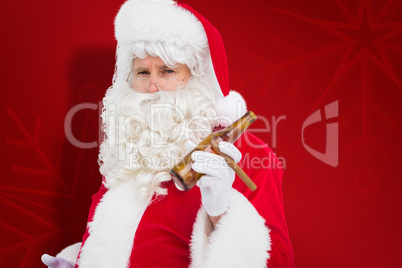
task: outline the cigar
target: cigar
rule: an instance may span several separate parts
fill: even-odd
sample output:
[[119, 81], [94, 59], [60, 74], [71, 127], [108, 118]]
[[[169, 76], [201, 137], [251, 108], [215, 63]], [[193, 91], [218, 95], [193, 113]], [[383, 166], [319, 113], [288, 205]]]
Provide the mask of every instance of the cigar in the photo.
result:
[[219, 155], [223, 157], [228, 164], [242, 180], [249, 188], [252, 192], [253, 191], [257, 189], [257, 187], [254, 183], [248, 176], [235, 162], [232, 158], [225, 154], [220, 151], [219, 147], [217, 142], [212, 138], [211, 141], [211, 145], [214, 151]]

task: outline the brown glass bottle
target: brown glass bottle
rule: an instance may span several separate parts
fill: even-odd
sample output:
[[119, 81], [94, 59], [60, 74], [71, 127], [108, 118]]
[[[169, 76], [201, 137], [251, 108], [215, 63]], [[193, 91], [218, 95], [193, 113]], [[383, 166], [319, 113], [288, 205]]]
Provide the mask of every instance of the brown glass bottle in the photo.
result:
[[208, 136], [195, 148], [190, 152], [177, 164], [170, 170], [171, 175], [178, 186], [187, 191], [191, 189], [196, 183], [204, 174], [198, 173], [191, 168], [193, 161], [191, 157], [192, 152], [199, 150], [204, 151], [215, 153], [211, 146], [211, 139], [215, 139], [217, 143], [224, 141], [234, 143], [244, 132], [257, 118], [255, 114], [251, 111], [248, 111], [245, 115], [236, 121], [232, 124], [222, 130], [218, 132], [212, 133]]

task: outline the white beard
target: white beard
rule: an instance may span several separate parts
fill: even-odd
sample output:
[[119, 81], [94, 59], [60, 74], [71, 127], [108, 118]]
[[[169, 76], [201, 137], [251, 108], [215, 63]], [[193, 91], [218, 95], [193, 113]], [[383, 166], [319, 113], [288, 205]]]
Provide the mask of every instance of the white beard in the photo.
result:
[[166, 194], [166, 190], [160, 187], [161, 182], [171, 180], [169, 170], [187, 154], [185, 144], [187, 139], [196, 144], [209, 135], [216, 124], [215, 100], [208, 84], [198, 77], [192, 77], [186, 86], [173, 92], [139, 93], [132, 90], [126, 85], [116, 86], [109, 89], [104, 99], [104, 109], [102, 115], [105, 138], [100, 148], [99, 161], [101, 174], [105, 176], [106, 181], [105, 186], [109, 188], [119, 185], [122, 181], [135, 180], [136, 187], [145, 198], [150, 198], [155, 194]]

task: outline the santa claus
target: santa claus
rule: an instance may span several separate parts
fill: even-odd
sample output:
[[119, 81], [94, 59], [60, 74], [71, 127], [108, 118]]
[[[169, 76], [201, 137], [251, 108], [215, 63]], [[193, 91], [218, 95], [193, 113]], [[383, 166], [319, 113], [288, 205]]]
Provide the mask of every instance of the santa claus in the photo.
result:
[[[100, 148], [99, 163], [103, 181], [100, 190], [94, 195], [89, 214], [87, 228], [82, 241], [66, 248], [54, 257], [44, 254], [41, 260], [49, 267], [87, 267], [102, 268], [151, 267], [294, 267], [294, 257], [284, 216], [281, 185], [282, 171], [274, 154], [264, 143], [250, 133], [245, 133], [234, 145], [223, 141], [219, 145], [220, 150], [235, 160], [259, 187], [253, 192], [239, 179], [220, 155], [199, 151], [192, 154], [194, 171], [205, 174], [190, 191], [181, 191], [172, 180], [169, 170], [209, 134], [226, 126], [246, 113], [246, 106], [242, 97], [234, 91], [229, 92], [228, 70], [223, 42], [217, 30], [204, 18], [189, 6], [169, 0], [129, 0], [123, 4], [115, 19], [115, 35], [117, 40], [116, 65], [113, 84], [106, 92], [102, 115], [105, 138]], [[259, 167], [255, 159], [275, 161], [268, 167]]]

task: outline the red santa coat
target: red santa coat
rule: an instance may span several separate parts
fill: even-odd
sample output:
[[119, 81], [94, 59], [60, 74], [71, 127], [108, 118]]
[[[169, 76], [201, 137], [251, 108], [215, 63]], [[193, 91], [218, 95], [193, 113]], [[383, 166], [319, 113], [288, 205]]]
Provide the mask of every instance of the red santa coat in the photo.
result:
[[88, 219], [88, 226], [82, 244], [78, 243], [65, 250], [58, 255], [74, 262], [79, 249], [80, 251], [76, 267], [124, 267], [128, 262], [130, 267], [267, 267], [294, 267], [294, 256], [288, 233], [284, 215], [281, 184], [283, 172], [274, 153], [260, 140], [250, 133], [245, 133], [235, 144], [244, 156], [239, 164], [259, 188], [253, 192], [236, 176], [232, 191], [229, 209], [212, 232], [212, 227], [207, 214], [202, 207], [200, 192], [197, 186], [185, 193], [177, 189], [172, 181], [165, 184], [169, 194], [157, 198], [148, 203], [135, 198], [129, 183], [120, 189], [107, 189], [102, 185], [99, 191], [94, 195]]

